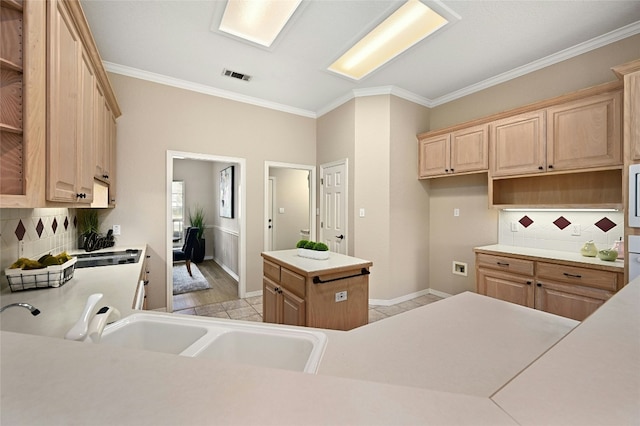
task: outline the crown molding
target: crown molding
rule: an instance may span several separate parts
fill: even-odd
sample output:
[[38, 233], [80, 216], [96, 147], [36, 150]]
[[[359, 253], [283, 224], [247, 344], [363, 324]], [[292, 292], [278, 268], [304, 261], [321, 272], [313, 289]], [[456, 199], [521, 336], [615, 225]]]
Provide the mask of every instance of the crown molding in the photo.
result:
[[205, 85], [191, 82], [122, 65], [109, 62], [104, 62], [105, 69], [110, 72], [178, 88], [218, 97], [257, 106], [279, 111], [314, 119], [317, 117], [316, 112], [301, 109], [278, 103], [268, 101]]
[[572, 58], [596, 49], [632, 36], [640, 33], [640, 21], [639, 21], [576, 45], [525, 65], [474, 84], [434, 99], [432, 106], [435, 107], [502, 83]]
[[394, 86], [385, 86], [369, 88], [354, 89], [319, 109], [315, 112], [301, 109], [204, 85], [158, 74], [109, 62], [104, 62], [105, 69], [110, 72], [209, 95], [301, 116], [315, 119], [333, 110], [354, 98], [381, 95], [393, 95], [429, 108], [433, 108], [516, 78], [555, 64], [640, 33], [640, 21], [639, 21], [561, 51], [477, 83], [433, 99], [426, 98], [404, 89]]

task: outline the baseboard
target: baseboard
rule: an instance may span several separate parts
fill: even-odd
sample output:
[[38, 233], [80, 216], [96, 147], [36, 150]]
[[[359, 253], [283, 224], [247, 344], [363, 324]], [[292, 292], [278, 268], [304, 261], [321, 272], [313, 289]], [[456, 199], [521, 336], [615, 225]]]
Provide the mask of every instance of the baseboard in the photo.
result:
[[247, 292], [244, 297], [247, 298], [259, 296], [262, 296], [263, 292], [262, 290], [256, 290], [258, 291]]
[[237, 281], [239, 282], [239, 277], [235, 272], [230, 269], [220, 261], [219, 260], [214, 258], [215, 257], [211, 257], [211, 260], [213, 260], [228, 274]]
[[402, 296], [397, 298], [391, 299], [369, 299], [369, 304], [379, 306], [389, 306], [404, 302], [421, 296], [431, 294], [442, 298], [446, 298], [452, 296], [446, 293], [431, 289], [426, 289], [420, 291]]

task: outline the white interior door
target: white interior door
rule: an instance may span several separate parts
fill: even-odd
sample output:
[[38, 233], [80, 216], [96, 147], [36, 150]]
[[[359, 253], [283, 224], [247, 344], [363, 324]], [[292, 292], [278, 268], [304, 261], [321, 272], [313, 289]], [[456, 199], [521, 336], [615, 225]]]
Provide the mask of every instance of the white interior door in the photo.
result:
[[266, 250], [269, 251], [273, 250], [274, 244], [273, 240], [274, 236], [275, 221], [275, 214], [274, 209], [275, 205], [274, 201], [275, 193], [275, 178], [269, 176], [268, 183], [268, 206], [267, 210], [268, 214], [267, 223], [267, 239], [266, 237], [267, 245]]
[[321, 226], [320, 230], [321, 234], [321, 241], [328, 245], [331, 251], [343, 254], [347, 254], [347, 244], [348, 238], [346, 221], [348, 204], [347, 189], [348, 188], [346, 159], [338, 163], [333, 163], [325, 166], [321, 166]]

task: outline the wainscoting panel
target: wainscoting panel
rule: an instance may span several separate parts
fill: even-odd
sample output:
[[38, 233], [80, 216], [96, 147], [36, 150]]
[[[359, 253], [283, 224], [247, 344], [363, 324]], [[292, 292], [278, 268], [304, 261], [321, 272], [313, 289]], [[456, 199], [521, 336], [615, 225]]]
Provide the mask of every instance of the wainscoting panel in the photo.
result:
[[235, 278], [238, 279], [238, 275], [239, 255], [238, 251], [239, 245], [239, 234], [237, 231], [224, 228], [217, 226], [213, 226], [214, 241], [213, 256], [214, 260], [226, 271]]

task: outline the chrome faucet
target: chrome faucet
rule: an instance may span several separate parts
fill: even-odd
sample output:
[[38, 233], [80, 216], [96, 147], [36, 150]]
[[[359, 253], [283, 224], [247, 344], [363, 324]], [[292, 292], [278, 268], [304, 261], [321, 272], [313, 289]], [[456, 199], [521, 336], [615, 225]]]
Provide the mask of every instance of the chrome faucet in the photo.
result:
[[36, 308], [32, 305], [27, 303], [11, 303], [13, 304], [6, 305], [0, 308], [0, 313], [4, 311], [6, 309], [12, 307], [20, 307], [28, 309], [33, 316], [36, 316], [40, 314], [40, 310]]

